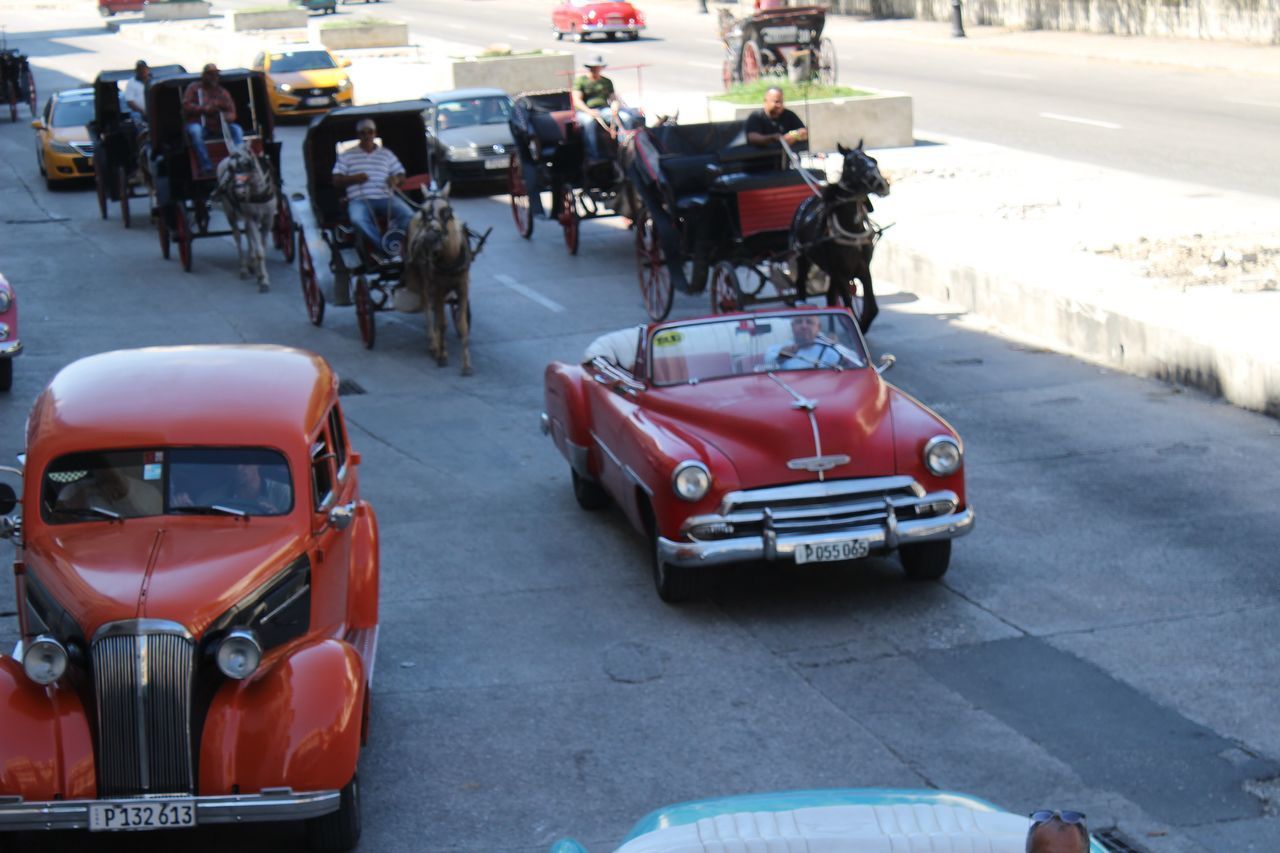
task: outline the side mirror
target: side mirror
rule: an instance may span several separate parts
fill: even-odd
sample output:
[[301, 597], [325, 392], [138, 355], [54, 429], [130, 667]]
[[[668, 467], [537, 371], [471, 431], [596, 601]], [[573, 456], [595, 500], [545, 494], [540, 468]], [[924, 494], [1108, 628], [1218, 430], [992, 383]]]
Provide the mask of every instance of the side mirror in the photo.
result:
[[44, 124], [42, 119], [35, 119], [31, 121], [31, 127], [35, 129], [40, 130], [44, 128]]
[[889, 370], [896, 362], [896, 358], [894, 355], [886, 353], [881, 358], [875, 369], [878, 374], [883, 374]]
[[344, 68], [352, 66], [352, 61], [347, 57], [340, 57], [338, 60], [339, 67], [343, 67]]
[[0, 483], [0, 515], [6, 516], [14, 510], [18, 503], [17, 496], [12, 486], [7, 483]]
[[348, 503], [348, 504], [336, 506], [331, 509], [328, 514], [328, 521], [335, 529], [341, 531], [349, 527], [354, 518], [355, 512], [355, 503]]

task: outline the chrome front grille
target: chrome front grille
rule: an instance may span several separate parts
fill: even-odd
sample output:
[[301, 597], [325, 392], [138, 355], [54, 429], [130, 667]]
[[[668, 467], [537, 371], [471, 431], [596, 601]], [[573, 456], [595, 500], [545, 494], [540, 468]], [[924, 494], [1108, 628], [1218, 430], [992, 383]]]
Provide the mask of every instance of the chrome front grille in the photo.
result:
[[508, 153], [508, 146], [499, 145], [485, 145], [477, 146], [476, 151], [479, 156], [484, 157]]
[[94, 145], [90, 142], [71, 142], [71, 146], [82, 155], [86, 157], [93, 157]]
[[191, 711], [196, 647], [181, 625], [157, 620], [137, 620], [108, 624], [99, 630], [91, 647], [98, 720], [97, 757], [99, 796], [118, 797], [191, 793], [194, 789], [191, 732]]

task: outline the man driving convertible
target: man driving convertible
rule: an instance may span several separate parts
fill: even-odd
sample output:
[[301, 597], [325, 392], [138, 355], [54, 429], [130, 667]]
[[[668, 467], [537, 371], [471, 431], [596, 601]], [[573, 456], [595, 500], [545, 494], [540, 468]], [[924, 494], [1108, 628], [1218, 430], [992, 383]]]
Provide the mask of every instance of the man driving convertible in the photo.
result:
[[786, 345], [775, 344], [766, 351], [764, 362], [766, 367], [787, 370], [796, 370], [814, 367], [834, 367], [853, 366], [853, 362], [838, 343], [821, 335], [821, 315], [814, 314], [810, 316], [796, 316], [791, 319], [791, 328], [794, 342]]

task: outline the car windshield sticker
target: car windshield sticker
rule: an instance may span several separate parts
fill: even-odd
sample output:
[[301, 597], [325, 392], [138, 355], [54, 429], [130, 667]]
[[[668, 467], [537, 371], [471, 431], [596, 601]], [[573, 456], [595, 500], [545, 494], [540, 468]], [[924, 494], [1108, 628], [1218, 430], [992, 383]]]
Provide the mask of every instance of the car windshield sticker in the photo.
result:
[[162, 477], [163, 465], [158, 463], [150, 463], [143, 466], [143, 477], [144, 481], [160, 480]]
[[663, 347], [674, 346], [680, 344], [683, 340], [683, 336], [679, 331], [671, 330], [659, 334], [654, 337], [654, 346]]
[[157, 463], [162, 463], [164, 460], [164, 451], [144, 451], [143, 456], [143, 460], [144, 464]]

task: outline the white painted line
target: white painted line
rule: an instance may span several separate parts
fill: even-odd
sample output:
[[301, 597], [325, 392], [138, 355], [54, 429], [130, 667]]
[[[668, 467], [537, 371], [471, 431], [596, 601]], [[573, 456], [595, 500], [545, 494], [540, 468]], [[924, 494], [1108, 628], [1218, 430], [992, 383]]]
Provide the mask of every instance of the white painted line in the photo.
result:
[[1246, 99], [1228, 98], [1226, 102], [1243, 105], [1256, 106], [1280, 109], [1280, 102], [1271, 102], [1250, 100]]
[[704, 68], [720, 70], [724, 67], [722, 63], [694, 62], [685, 63], [687, 66], [699, 68]]
[[508, 33], [506, 37], [519, 40], [530, 40], [530, 36], [520, 34], [512, 33]]
[[1080, 124], [1112, 130], [1116, 130], [1123, 129], [1121, 125], [1103, 121], [1085, 118], [1046, 112], [1041, 112], [1038, 116], [1048, 119]]
[[517, 293], [541, 305], [554, 313], [562, 313], [566, 310], [564, 306], [544, 296], [528, 286], [522, 284], [509, 275], [503, 274], [495, 274], [494, 278], [500, 283]]
[[985, 76], [1024, 80], [1034, 80], [1038, 79], [1032, 75], [1022, 73], [994, 71], [980, 71], [979, 73]]

